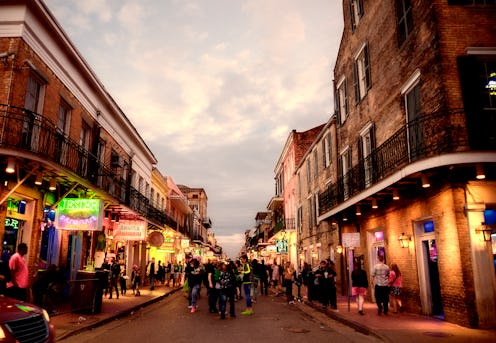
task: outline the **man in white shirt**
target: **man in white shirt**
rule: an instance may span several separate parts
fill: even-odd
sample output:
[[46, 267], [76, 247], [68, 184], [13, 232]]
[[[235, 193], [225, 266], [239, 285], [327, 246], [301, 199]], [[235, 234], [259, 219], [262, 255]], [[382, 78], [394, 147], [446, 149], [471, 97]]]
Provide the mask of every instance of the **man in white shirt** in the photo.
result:
[[375, 295], [376, 301], [378, 308], [378, 315], [385, 314], [386, 316], [388, 312], [389, 294], [389, 287], [388, 283], [389, 275], [389, 268], [384, 262], [384, 256], [379, 254], [378, 259], [378, 263], [374, 267], [371, 274], [371, 281], [375, 286]]

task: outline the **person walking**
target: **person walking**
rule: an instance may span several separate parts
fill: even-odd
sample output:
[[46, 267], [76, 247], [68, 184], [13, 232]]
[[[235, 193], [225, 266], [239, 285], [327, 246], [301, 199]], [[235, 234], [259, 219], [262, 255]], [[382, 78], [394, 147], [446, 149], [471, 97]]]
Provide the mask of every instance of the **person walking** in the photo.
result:
[[389, 282], [391, 301], [392, 312], [397, 314], [398, 310], [403, 313], [403, 308], [400, 296], [401, 295], [402, 281], [402, 276], [397, 264], [393, 263], [390, 270], [389, 277]]
[[198, 307], [197, 303], [200, 291], [200, 287], [203, 279], [203, 272], [197, 259], [191, 259], [191, 267], [193, 267], [189, 270], [188, 277], [188, 285], [191, 290], [191, 308], [190, 312], [193, 313], [197, 311]]
[[286, 299], [289, 305], [290, 304], [294, 304], [293, 287], [293, 281], [295, 277], [295, 271], [291, 263], [288, 261], [285, 265], [283, 272], [283, 285], [282, 285], [285, 289]]
[[319, 300], [322, 306], [322, 309], [326, 309], [330, 303], [332, 309], [337, 309], [337, 305], [334, 300], [333, 293], [334, 295], [336, 291], [335, 286], [335, 281], [336, 273], [328, 264], [327, 260], [321, 260], [319, 267], [315, 272], [315, 278], [317, 279], [318, 293]]
[[364, 300], [367, 293], [368, 285], [368, 280], [366, 272], [361, 267], [360, 261], [354, 265], [354, 269], [351, 275], [352, 281], [352, 296], [355, 296], [356, 298], [358, 308], [358, 312], [360, 315], [364, 315], [363, 308]]
[[219, 290], [220, 286], [218, 282], [220, 273], [218, 269], [218, 260], [214, 259], [205, 265], [205, 271], [207, 274], [207, 293], [209, 309], [209, 313], [218, 313], [219, 311], [217, 308], [217, 303], [219, 296]]
[[152, 258], [147, 267], [146, 275], [149, 277], [150, 285], [150, 290], [154, 290], [154, 284], [156, 271], [155, 266], [155, 258]]
[[374, 265], [371, 276], [371, 280], [374, 285], [375, 296], [378, 309], [378, 315], [381, 315], [383, 312], [386, 316], [388, 314], [389, 292], [389, 268], [384, 262], [384, 256], [379, 254], [378, 258], [378, 262]]
[[235, 317], [235, 306], [234, 299], [235, 281], [235, 277], [233, 272], [230, 268], [229, 263], [221, 263], [220, 268], [219, 283], [220, 287], [219, 292], [219, 301], [220, 319], [226, 319], [226, 304], [229, 299], [230, 313], [230, 317]]
[[110, 288], [109, 299], [112, 299], [112, 294], [115, 287], [116, 294], [116, 298], [119, 299], [119, 295], [118, 282], [120, 277], [121, 269], [119, 263], [117, 263], [115, 257], [112, 257], [112, 263], [110, 267]]
[[7, 284], [6, 295], [15, 299], [23, 301], [27, 301], [28, 277], [28, 268], [24, 257], [27, 253], [28, 249], [27, 244], [23, 243], [20, 243], [17, 248], [17, 252], [12, 255], [9, 261], [10, 276], [10, 280]]
[[133, 290], [133, 294], [136, 296], [140, 296], [140, 292], [141, 274], [141, 269], [136, 265], [137, 264], [133, 265], [133, 269], [131, 277], [131, 281]]
[[275, 260], [272, 269], [272, 284], [274, 288], [276, 296], [280, 294], [279, 287], [280, 273], [280, 269], [276, 261]]
[[242, 278], [242, 284], [245, 296], [246, 302], [246, 309], [240, 313], [243, 315], [252, 315], [253, 311], [251, 298], [251, 294], [252, 276], [253, 275], [251, 267], [246, 254], [241, 257], [241, 262], [242, 268], [241, 272]]
[[268, 289], [269, 281], [268, 283], [269, 277], [269, 272], [267, 267], [265, 264], [264, 260], [260, 260], [262, 261], [258, 264], [259, 269], [258, 273], [260, 277], [260, 294], [263, 295], [268, 295]]

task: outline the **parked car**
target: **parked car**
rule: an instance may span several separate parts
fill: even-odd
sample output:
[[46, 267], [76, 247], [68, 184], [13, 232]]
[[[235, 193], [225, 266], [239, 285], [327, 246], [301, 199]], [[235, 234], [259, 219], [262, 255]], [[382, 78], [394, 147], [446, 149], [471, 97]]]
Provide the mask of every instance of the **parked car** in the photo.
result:
[[54, 325], [50, 323], [50, 319], [48, 313], [43, 309], [37, 306], [1, 295], [0, 296], [0, 343], [50, 343], [55, 342], [55, 330]]

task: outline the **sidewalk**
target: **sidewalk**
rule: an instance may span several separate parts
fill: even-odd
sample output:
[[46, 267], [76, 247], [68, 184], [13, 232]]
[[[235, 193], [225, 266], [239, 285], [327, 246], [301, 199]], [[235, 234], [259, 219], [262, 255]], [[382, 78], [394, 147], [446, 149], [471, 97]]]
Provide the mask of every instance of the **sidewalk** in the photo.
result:
[[[429, 317], [408, 313], [395, 314], [391, 313], [386, 316], [378, 316], [376, 305], [372, 303], [364, 303], [364, 309], [365, 315], [361, 316], [357, 313], [355, 301], [350, 303], [350, 311], [348, 311], [348, 301], [346, 297], [338, 297], [338, 310], [322, 310], [319, 303], [297, 303], [298, 308], [302, 311], [318, 320], [324, 315], [352, 327], [356, 330], [365, 334], [374, 336], [385, 342], [417, 343], [432, 342], [472, 342], [483, 343], [496, 341], [496, 330], [483, 330], [467, 328]], [[69, 312], [51, 317], [56, 329], [56, 337], [58, 341], [82, 331], [97, 327], [120, 317], [128, 315], [144, 307], [160, 300], [181, 289], [160, 286], [151, 291], [147, 288], [143, 288], [139, 297], [134, 296], [131, 291], [117, 299], [103, 299], [102, 312], [98, 314], [78, 314]]]

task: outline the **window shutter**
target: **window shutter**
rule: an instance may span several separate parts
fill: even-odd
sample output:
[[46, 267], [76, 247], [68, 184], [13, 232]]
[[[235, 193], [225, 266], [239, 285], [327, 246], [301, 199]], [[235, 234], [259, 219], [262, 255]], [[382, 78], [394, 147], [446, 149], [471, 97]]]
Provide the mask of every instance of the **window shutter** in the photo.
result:
[[355, 100], [355, 104], [359, 104], [358, 103], [360, 100], [359, 79], [358, 81], [358, 64], [357, 66], [358, 61], [355, 60], [353, 66], [353, 72], [354, 78], [353, 83], [354, 81], [353, 87], [354, 85]]
[[349, 10], [350, 8], [351, 29], [353, 33], [354, 32], [356, 27], [354, 12], [354, 1], [352, 0], [350, 2]]
[[371, 70], [370, 66], [369, 51], [368, 46], [367, 44], [364, 48], [364, 62], [365, 72], [366, 76], [367, 90], [371, 88]]

